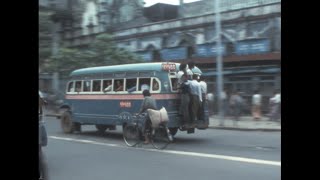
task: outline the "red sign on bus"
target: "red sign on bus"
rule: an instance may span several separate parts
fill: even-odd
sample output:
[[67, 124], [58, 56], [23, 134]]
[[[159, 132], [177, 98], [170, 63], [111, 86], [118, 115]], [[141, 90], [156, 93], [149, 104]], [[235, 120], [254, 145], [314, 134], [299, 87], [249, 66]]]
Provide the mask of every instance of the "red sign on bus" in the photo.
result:
[[123, 108], [130, 108], [131, 106], [131, 102], [129, 101], [120, 101], [120, 107]]
[[162, 63], [162, 70], [167, 71], [175, 71], [176, 69], [176, 64], [172, 63]]

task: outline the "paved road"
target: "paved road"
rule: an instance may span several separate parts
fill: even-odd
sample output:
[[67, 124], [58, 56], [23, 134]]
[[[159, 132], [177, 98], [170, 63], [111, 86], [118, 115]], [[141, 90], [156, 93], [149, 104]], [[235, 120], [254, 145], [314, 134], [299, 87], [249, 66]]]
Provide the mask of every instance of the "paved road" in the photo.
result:
[[45, 149], [49, 164], [51, 180], [86, 180], [90, 179], [95, 180], [117, 179], [121, 180], [132, 179], [151, 179], [155, 180], [172, 179], [183, 179], [190, 180], [199, 179], [204, 180], [208, 179], [228, 180], [269, 179], [281, 180], [281, 149], [280, 132], [235, 131], [211, 129], [205, 130], [196, 130], [196, 134], [187, 134], [184, 132], [178, 132], [174, 143], [169, 145], [166, 150], [159, 151], [154, 149], [151, 145], [142, 145], [142, 147], [134, 148], [126, 147], [122, 139], [121, 128], [102, 134], [97, 133], [94, 126], [84, 126], [82, 134], [63, 134], [60, 128], [58, 120], [49, 116], [46, 121], [49, 137], [49, 145]]

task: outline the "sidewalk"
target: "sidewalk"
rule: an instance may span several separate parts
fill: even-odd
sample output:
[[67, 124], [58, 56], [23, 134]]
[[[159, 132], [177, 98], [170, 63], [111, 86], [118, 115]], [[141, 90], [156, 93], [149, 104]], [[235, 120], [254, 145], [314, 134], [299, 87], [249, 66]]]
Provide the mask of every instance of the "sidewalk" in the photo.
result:
[[209, 128], [220, 129], [240, 130], [252, 130], [271, 131], [281, 131], [281, 120], [279, 121], [269, 121], [269, 117], [263, 117], [259, 120], [255, 120], [250, 116], [241, 116], [239, 121], [235, 122], [232, 118], [233, 117], [225, 117], [223, 126], [220, 126], [220, 120], [218, 116], [214, 115], [209, 118]]
[[[262, 117], [259, 121], [253, 120], [251, 116], [241, 116], [239, 121], [235, 123], [232, 119], [232, 117], [225, 117], [224, 121], [224, 126], [220, 126], [220, 120], [218, 116], [214, 115], [209, 117], [209, 128], [214, 129], [218, 129], [239, 130], [245, 130], [250, 131], [250, 130], [271, 131], [281, 131], [281, 121], [269, 121], [269, 117]], [[51, 110], [46, 110], [45, 112], [46, 116], [51, 116], [56, 117], [60, 114]]]

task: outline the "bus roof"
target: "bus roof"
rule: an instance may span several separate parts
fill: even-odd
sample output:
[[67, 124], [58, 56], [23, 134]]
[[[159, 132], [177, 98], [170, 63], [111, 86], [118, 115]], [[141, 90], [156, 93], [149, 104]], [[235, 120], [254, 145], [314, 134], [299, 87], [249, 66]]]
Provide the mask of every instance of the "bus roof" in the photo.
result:
[[[167, 62], [153, 62], [155, 63], [144, 63], [128, 64], [118, 65], [106, 66], [94, 67], [79, 69], [72, 72], [71, 72], [70, 76], [76, 76], [89, 74], [106, 73], [121, 72], [140, 71], [162, 71], [162, 64], [167, 64]], [[180, 63], [174, 63], [168, 62], [170, 64], [176, 64], [176, 71], [178, 71]], [[197, 68], [195, 68], [195, 72], [201, 74], [201, 71]]]

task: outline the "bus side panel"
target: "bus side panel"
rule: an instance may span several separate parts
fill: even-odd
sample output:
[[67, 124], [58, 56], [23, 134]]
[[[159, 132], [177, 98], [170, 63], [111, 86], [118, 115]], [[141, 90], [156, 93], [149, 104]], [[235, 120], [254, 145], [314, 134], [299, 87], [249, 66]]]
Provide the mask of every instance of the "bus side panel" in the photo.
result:
[[[124, 101], [120, 100], [102, 100], [96, 99], [98, 100], [76, 99], [78, 100], [72, 99], [68, 99], [70, 105], [71, 103], [72, 111], [73, 121], [78, 122], [84, 124], [93, 124], [116, 125], [121, 125], [127, 118], [133, 114], [138, 112], [141, 106], [142, 100], [128, 100]], [[124, 106], [125, 107], [121, 107], [121, 105]]]
[[169, 117], [169, 121], [167, 125], [168, 125], [169, 128], [174, 127], [179, 127], [181, 125], [180, 118], [178, 118], [178, 114], [179, 106], [178, 101], [179, 103], [179, 99], [166, 99], [162, 100], [157, 100], [157, 105], [160, 110], [161, 107], [165, 107], [167, 111]]

